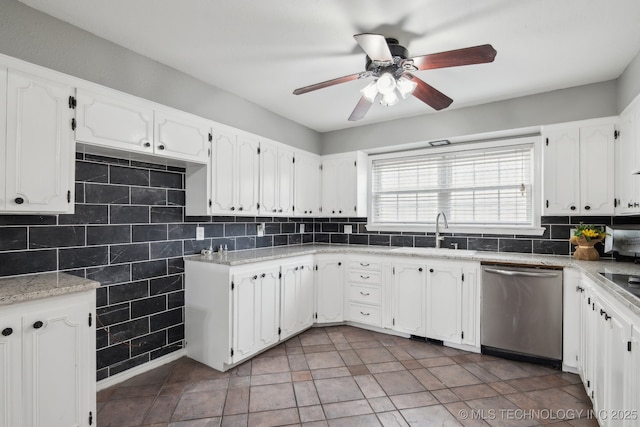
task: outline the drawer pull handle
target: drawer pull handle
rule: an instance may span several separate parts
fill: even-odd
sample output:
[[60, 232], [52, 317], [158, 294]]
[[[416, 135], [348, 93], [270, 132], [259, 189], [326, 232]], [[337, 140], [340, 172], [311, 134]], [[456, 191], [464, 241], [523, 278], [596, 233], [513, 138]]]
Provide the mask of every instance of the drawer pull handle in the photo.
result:
[[371, 277], [369, 276], [360, 275], [361, 278], [364, 279], [368, 279]]
[[360, 310], [361, 315], [365, 316], [369, 316], [371, 314], [369, 313], [365, 313], [361, 311]]
[[371, 294], [367, 292], [360, 291], [360, 294], [364, 296], [368, 296]]
[[361, 261], [360, 265], [364, 267], [367, 267], [371, 265], [368, 263], [362, 263]]

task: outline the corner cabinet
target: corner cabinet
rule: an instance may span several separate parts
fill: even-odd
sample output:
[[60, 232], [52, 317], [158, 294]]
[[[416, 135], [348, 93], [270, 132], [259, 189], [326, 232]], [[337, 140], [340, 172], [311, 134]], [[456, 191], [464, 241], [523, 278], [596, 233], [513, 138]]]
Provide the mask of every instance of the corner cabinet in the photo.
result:
[[77, 112], [75, 135], [77, 141], [88, 145], [126, 151], [130, 153], [146, 154], [183, 162], [191, 162], [204, 164], [208, 162], [211, 122], [203, 118], [166, 107], [161, 107], [150, 102], [112, 90], [92, 91], [80, 88], [78, 91], [76, 104]]
[[74, 122], [74, 112], [71, 100], [74, 93], [74, 89], [61, 83], [10, 69], [0, 69], [0, 99], [6, 99], [6, 104], [0, 107], [0, 163], [3, 167], [0, 182], [5, 184], [0, 188], [0, 211], [8, 213], [74, 213], [74, 173], [75, 145], [72, 135], [72, 126]]
[[3, 306], [0, 315], [0, 427], [43, 426], [61, 427], [88, 426], [96, 422], [95, 377], [95, 290]]
[[338, 155], [323, 156], [321, 173], [322, 179], [322, 216], [331, 217], [365, 217], [367, 213], [367, 161], [366, 154], [359, 152], [352, 152]]
[[572, 125], [550, 126], [543, 131], [543, 157], [544, 215], [613, 215], [616, 203], [614, 191], [614, 139], [616, 135], [612, 119], [610, 123], [592, 124], [585, 123]]

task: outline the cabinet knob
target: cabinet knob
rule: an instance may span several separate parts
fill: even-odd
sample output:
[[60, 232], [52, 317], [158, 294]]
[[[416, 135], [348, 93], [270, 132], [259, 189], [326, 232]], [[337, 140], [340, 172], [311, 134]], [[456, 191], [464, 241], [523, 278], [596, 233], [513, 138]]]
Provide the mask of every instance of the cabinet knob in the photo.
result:
[[254, 275], [252, 279], [255, 280], [257, 280], [258, 276], [256, 275]]
[[636, 202], [634, 202], [633, 205], [633, 207], [640, 207], [640, 203]]
[[573, 211], [577, 209], [576, 208], [575, 206], [571, 206], [570, 209], [571, 210]]
[[143, 143], [144, 147], [150, 147], [151, 145], [151, 143], [147, 141], [146, 143], [145, 141], [144, 145]]
[[261, 274], [261, 278], [263, 278], [267, 275], [264, 273], [263, 273]]
[[304, 212], [306, 215], [308, 213], [306, 209]]
[[586, 210], [590, 210], [590, 206], [588, 205], [587, 205], [583, 208]]
[[17, 204], [22, 204], [24, 203], [24, 199], [20, 197], [18, 197], [14, 199], [14, 202]]
[[310, 214], [314, 213], [312, 212], [314, 211], [309, 211]]
[[333, 210], [332, 213], [335, 214], [335, 210]]
[[338, 262], [338, 266], [341, 266], [343, 264], [340, 262]]
[[5, 336], [9, 336], [13, 333], [13, 329], [9, 327], [2, 330], [2, 335]]
[[632, 208], [633, 206], [633, 204], [632, 203], [628, 203], [628, 208]]
[[433, 269], [429, 269], [429, 272], [432, 273], [435, 271]]
[[243, 207], [241, 206], [237, 209], [240, 211], [244, 210], [243, 209]]
[[277, 211], [280, 212], [280, 213], [284, 211], [283, 210], [282, 208]]
[[304, 266], [300, 266], [300, 270], [303, 270], [304, 268]]
[[33, 325], [33, 326], [35, 329], [39, 329], [43, 326], [43, 322], [41, 321], [36, 321]]
[[342, 210], [339, 210], [340, 215], [342, 212]]
[[160, 145], [159, 144], [158, 149], [163, 150], [165, 149], [165, 146], [164, 145]]
[[274, 213], [278, 211], [275, 209], [273, 209], [272, 212], [274, 212]]
[[230, 209], [231, 211], [235, 211], [235, 207], [233, 205]]
[[424, 271], [423, 270], [423, 268], [421, 267], [417, 270], [420, 272]]
[[299, 268], [297, 265], [295, 268], [295, 271], [298, 271], [299, 269]]

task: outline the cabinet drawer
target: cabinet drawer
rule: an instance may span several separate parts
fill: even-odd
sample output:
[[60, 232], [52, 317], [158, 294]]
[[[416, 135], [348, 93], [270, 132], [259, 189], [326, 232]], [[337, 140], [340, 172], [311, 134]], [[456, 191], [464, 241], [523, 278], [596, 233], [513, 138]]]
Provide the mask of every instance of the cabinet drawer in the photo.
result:
[[381, 305], [381, 291], [380, 287], [374, 286], [366, 286], [355, 284], [349, 284], [348, 296], [350, 301], [355, 301], [375, 305]]
[[376, 272], [360, 271], [354, 271], [350, 270], [348, 273], [348, 281], [353, 283], [357, 283], [370, 284], [376, 285], [380, 284], [380, 273]]
[[381, 264], [378, 262], [372, 262], [368, 260], [364, 259], [354, 259], [349, 264], [349, 270], [376, 271], [381, 271]]
[[364, 323], [377, 326], [381, 326], [381, 309], [378, 307], [374, 307], [366, 305], [350, 302], [348, 306], [348, 319], [355, 322]]

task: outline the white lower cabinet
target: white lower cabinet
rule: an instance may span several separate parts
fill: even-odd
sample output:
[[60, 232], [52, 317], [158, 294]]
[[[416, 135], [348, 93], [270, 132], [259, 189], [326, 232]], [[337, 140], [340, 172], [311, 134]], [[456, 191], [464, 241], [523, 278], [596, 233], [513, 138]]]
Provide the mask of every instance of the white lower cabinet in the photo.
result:
[[344, 277], [345, 273], [344, 262], [345, 256], [327, 255], [318, 255], [316, 258], [316, 266], [317, 270], [316, 281], [317, 285], [316, 304], [316, 323], [331, 323], [344, 321]]
[[420, 261], [408, 261], [393, 262], [392, 267], [392, 319], [393, 327], [396, 331], [419, 336], [426, 336], [425, 319], [425, 302], [426, 286], [425, 263]]
[[230, 352], [232, 363], [236, 363], [278, 342], [279, 336], [280, 281], [279, 279], [280, 269], [278, 265], [263, 264], [256, 268], [231, 274], [233, 310], [233, 345]]
[[281, 300], [280, 305], [281, 309], [280, 322], [281, 328], [280, 339], [285, 339], [311, 326], [314, 321], [315, 295], [314, 296], [315, 286], [314, 261], [312, 256], [289, 261], [281, 266], [281, 277], [280, 288]]
[[640, 319], [614, 301], [603, 292], [599, 291], [597, 286], [583, 275], [575, 287], [578, 298], [574, 300], [579, 321], [577, 325], [578, 332], [577, 369], [602, 427], [618, 427], [637, 426], [640, 418], [639, 408], [640, 384], [638, 380], [640, 372], [640, 345], [637, 328], [640, 323]]
[[458, 263], [452, 262], [434, 262], [429, 264], [427, 279], [426, 305], [425, 309], [426, 319], [426, 336], [438, 340], [457, 343], [461, 343], [462, 283], [462, 271]]
[[0, 427], [66, 427], [91, 425], [96, 420], [95, 351], [95, 290], [4, 306], [0, 312]]
[[365, 257], [349, 258], [346, 281], [347, 280], [345, 297], [346, 307], [345, 320], [374, 326], [381, 327], [383, 318], [382, 314], [382, 288], [381, 275], [382, 263], [380, 259]]

